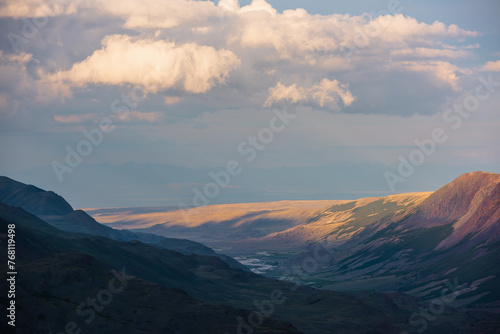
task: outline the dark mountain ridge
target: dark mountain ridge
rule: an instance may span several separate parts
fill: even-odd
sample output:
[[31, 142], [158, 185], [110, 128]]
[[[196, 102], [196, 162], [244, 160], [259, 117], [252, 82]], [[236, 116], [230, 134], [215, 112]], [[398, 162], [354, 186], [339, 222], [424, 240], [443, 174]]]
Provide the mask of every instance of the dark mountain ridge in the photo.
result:
[[0, 202], [4, 203], [10, 206], [19, 207], [41, 218], [45, 221], [59, 229], [70, 232], [75, 232], [101, 236], [120, 241], [130, 241], [137, 240], [149, 244], [153, 244], [160, 248], [175, 250], [183, 253], [190, 254], [192, 253], [219, 257], [232, 266], [247, 270], [242, 264], [230, 257], [222, 254], [218, 254], [210, 248], [196, 242], [188, 240], [176, 238], [169, 238], [149, 233], [133, 232], [126, 230], [116, 230], [101, 224], [82, 210], [74, 210], [68, 202], [62, 197], [51, 191], [46, 191], [31, 185], [27, 185], [4, 176], [0, 176]]
[[60, 196], [51, 191], [45, 191], [32, 185], [26, 185], [3, 176], [0, 176], [0, 201], [8, 205], [22, 207], [27, 211], [37, 215], [63, 215], [71, 213], [73, 209], [69, 203], [68, 203]]

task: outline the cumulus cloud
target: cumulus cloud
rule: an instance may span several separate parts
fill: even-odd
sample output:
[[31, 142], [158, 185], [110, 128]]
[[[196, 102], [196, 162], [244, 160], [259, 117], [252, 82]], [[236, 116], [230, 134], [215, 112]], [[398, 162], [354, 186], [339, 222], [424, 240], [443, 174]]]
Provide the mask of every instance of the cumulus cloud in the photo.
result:
[[323, 79], [320, 83], [309, 88], [299, 87], [295, 84], [289, 86], [285, 86], [280, 81], [276, 86], [269, 89], [269, 96], [264, 105], [264, 106], [268, 107], [281, 101], [287, 101], [291, 103], [298, 103], [311, 102], [322, 107], [326, 107], [330, 109], [337, 110], [339, 109], [339, 100], [341, 100], [345, 106], [350, 106], [355, 99], [346, 85], [342, 85], [336, 80]]
[[[374, 53], [372, 51], [385, 48], [389, 50], [406, 48], [413, 43], [437, 43], [440, 38], [461, 38], [477, 36], [477, 32], [464, 30], [455, 25], [446, 25], [440, 22], [429, 24], [418, 22], [416, 19], [399, 14], [381, 16], [375, 19], [367, 15], [360, 16], [338, 15], [310, 15], [303, 9], [287, 10], [280, 14], [261, 10], [258, 14], [240, 10], [241, 18], [241, 27], [231, 38], [232, 43], [239, 43], [247, 47], [270, 47], [275, 49], [281, 57], [289, 59], [309, 53], [329, 53], [332, 57], [345, 55], [345, 49], [363, 49], [363, 55]], [[316, 58], [310, 58], [309, 62], [314, 64]]]
[[219, 7], [225, 10], [234, 12], [238, 12], [240, 9], [239, 1], [237, 0], [219, 0], [218, 7]]
[[[338, 109], [338, 105], [320, 98], [313, 98], [296, 78], [308, 78], [307, 82], [319, 81], [328, 73], [336, 77], [340, 82], [347, 83], [356, 89], [358, 98], [366, 101], [361, 108], [353, 107], [352, 112], [401, 114], [406, 116], [416, 112], [426, 114], [439, 109], [444, 97], [453, 98], [462, 88], [462, 78], [471, 74], [471, 71], [453, 64], [457, 60], [472, 59], [477, 44], [460, 45], [465, 39], [477, 37], [479, 33], [439, 22], [429, 24], [401, 14], [380, 16], [374, 19], [369, 15], [354, 16], [346, 15], [312, 15], [303, 9], [287, 10], [282, 13], [264, 10], [254, 11], [243, 11], [232, 5], [238, 24], [228, 35], [227, 42], [230, 48], [246, 50], [260, 50], [259, 64], [265, 64], [267, 72], [280, 81], [280, 85], [272, 87], [265, 103], [266, 107], [279, 100], [294, 103], [313, 103], [320, 106], [329, 103], [332, 109]], [[400, 95], [387, 94], [393, 87], [383, 79], [398, 77], [413, 80], [410, 90], [400, 90]], [[432, 87], [433, 94], [420, 103], [413, 98], [422, 87]], [[379, 101], [383, 96], [387, 99], [413, 100], [416, 108], [400, 108], [401, 103]], [[367, 86], [374, 86], [382, 95], [373, 95]], [[443, 42], [455, 41], [453, 46]]]
[[459, 74], [472, 74], [472, 70], [462, 69], [457, 66], [447, 62], [441, 61], [405, 61], [400, 64], [402, 68], [417, 72], [425, 72], [431, 76], [435, 77], [436, 81], [436, 86], [449, 85], [452, 89], [456, 91], [460, 90], [459, 81]]
[[51, 84], [41, 84], [37, 78], [36, 69], [38, 64], [38, 60], [34, 58], [33, 54], [23, 52], [15, 54], [5, 53], [0, 49], [0, 124], [2, 127], [7, 125], [13, 128], [30, 128], [39, 123], [40, 115], [31, 116], [29, 111], [53, 102], [57, 99], [59, 91]]
[[[214, 86], [226, 84], [231, 74], [231, 89], [244, 99], [233, 103], [262, 106], [282, 102], [310, 104], [326, 108], [340, 109], [340, 103], [347, 106], [352, 103], [353, 95], [345, 85], [349, 84], [359, 101], [351, 112], [382, 113], [410, 113], [404, 110], [388, 110], [393, 101], [382, 101], [383, 98], [407, 100], [430, 87], [434, 95], [421, 102], [415, 101], [411, 113], [425, 113], [438, 109], [443, 97], [452, 99], [462, 88], [464, 79], [472, 71], [457, 66], [456, 62], [463, 59], [474, 59], [478, 43], [462, 45], [466, 39], [477, 37], [478, 33], [440, 22], [424, 23], [402, 14], [382, 15], [374, 18], [370, 15], [313, 15], [302, 9], [286, 10], [280, 13], [264, 0], [252, 0], [248, 6], [240, 6], [239, 0], [220, 0], [217, 5], [210, 1], [178, 0], [45, 0], [6, 0], [0, 10], [1, 16], [18, 18], [23, 17], [42, 16], [50, 10], [50, 15], [71, 15], [72, 20], [86, 22], [80, 26], [99, 24], [104, 19], [114, 24], [107, 26], [105, 34], [111, 34], [102, 41], [102, 47], [92, 46], [92, 50], [84, 49], [63, 68], [50, 67], [39, 73], [43, 80], [35, 83], [46, 91], [38, 96], [71, 95], [71, 88], [89, 85], [138, 85], [153, 93], [170, 90], [177, 96], [187, 93], [208, 93]], [[389, 93], [393, 88], [386, 78], [404, 78], [413, 84], [405, 90], [400, 90], [397, 96]], [[56, 38], [51, 38], [46, 50], [57, 49]], [[163, 103], [173, 107], [179, 100], [166, 98]], [[97, 17], [92, 23], [87, 22], [89, 13]], [[336, 77], [333, 81], [323, 81], [324, 77]], [[486, 64], [483, 68], [495, 68], [495, 64]], [[207, 100], [220, 102], [220, 96]]]
[[239, 12], [242, 13], [247, 13], [252, 12], [263, 11], [273, 16], [277, 14], [277, 11], [270, 4], [265, 1], [267, 0], [252, 0], [252, 2], [248, 5], [241, 8], [240, 8]]
[[176, 0], [156, 1], [158, 0], [142, 0], [139, 5], [136, 0], [123, 0], [117, 1], [103, 0], [97, 2], [97, 8], [112, 15], [120, 17], [124, 19], [126, 28], [170, 28], [189, 23], [191, 25], [203, 25], [209, 17], [217, 17], [220, 12], [216, 6], [210, 1]]
[[129, 28], [171, 28], [179, 25], [188, 23], [205, 22], [206, 18], [218, 15], [218, 9], [211, 1], [175, 0], [167, 0], [163, 1], [151, 0], [142, 0], [139, 2], [135, 0], [28, 0], [21, 1], [14, 0], [6, 0], [4, 4], [0, 6], [0, 17], [26, 18], [37, 17], [48, 17], [73, 14], [89, 8], [92, 12], [119, 17], [124, 20], [124, 27]]
[[500, 72], [500, 60], [496, 61], [489, 61], [480, 68], [481, 71], [488, 72]]
[[0, 17], [11, 17], [15, 18], [30, 17], [28, 18], [37, 17], [35, 18], [44, 17], [49, 17], [67, 14], [72, 14], [76, 13], [79, 7], [83, 4], [83, 0], [25, 0], [21, 1], [15, 0], [5, 0], [1, 6], [0, 4]]
[[218, 50], [209, 46], [201, 46], [195, 43], [182, 44], [178, 45], [172, 42], [158, 41], [147, 39], [133, 40], [130, 36], [120, 35], [109, 36], [104, 40], [102, 49], [96, 51], [84, 61], [74, 64], [71, 69], [48, 75], [47, 81], [56, 81], [67, 82], [74, 86], [84, 86], [88, 84], [119, 85], [130, 84], [145, 88], [146, 91], [155, 92], [171, 89], [183, 90], [192, 93], [205, 93], [217, 84], [223, 84], [231, 71], [237, 68], [240, 64], [239, 58], [232, 52], [224, 49]]

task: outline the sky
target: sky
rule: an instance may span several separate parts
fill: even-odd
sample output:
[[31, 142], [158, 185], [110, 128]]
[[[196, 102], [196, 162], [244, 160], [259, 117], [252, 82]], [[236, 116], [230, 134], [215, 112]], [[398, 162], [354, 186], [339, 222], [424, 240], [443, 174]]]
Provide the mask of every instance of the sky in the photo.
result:
[[0, 4], [0, 173], [60, 192], [76, 206], [190, 205], [287, 199], [334, 199], [437, 189], [462, 173], [478, 170], [500, 173], [500, 30], [498, 1], [429, 1], [421, 0], [381, 1], [255, 0], [251, 1], [125, 0], [52, 0], [4, 0]]

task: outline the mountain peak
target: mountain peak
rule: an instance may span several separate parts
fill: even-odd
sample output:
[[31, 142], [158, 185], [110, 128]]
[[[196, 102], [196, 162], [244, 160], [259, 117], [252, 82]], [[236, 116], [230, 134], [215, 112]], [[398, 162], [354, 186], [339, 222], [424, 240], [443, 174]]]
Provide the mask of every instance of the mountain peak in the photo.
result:
[[415, 228], [428, 228], [441, 225], [453, 224], [453, 230], [450, 236], [439, 244], [438, 248], [448, 248], [469, 237], [475, 240], [472, 244], [482, 241], [493, 241], [499, 239], [498, 225], [500, 221], [500, 174], [477, 171], [471, 173], [463, 174], [450, 183], [437, 190], [420, 204], [418, 208], [418, 214], [408, 219], [405, 223]]
[[61, 215], [71, 213], [73, 209], [70, 204], [59, 195], [51, 191], [46, 191], [32, 185], [27, 185], [17, 181], [15, 181], [7, 177], [0, 177], [0, 201], [10, 206], [18, 206], [31, 213], [37, 215]]
[[500, 174], [489, 173], [480, 171], [463, 174], [450, 183], [444, 186], [435, 192], [424, 201], [421, 206], [422, 211], [426, 219], [443, 221], [444, 220], [451, 222], [456, 220], [468, 212], [475, 197], [480, 192], [483, 196], [492, 191], [493, 187], [500, 183]]
[[466, 173], [461, 175], [454, 180], [450, 184], [461, 182], [468, 182], [487, 179], [489, 180], [494, 179], [492, 180], [498, 179], [500, 178], [500, 174], [481, 171], [476, 171], [474, 172]]

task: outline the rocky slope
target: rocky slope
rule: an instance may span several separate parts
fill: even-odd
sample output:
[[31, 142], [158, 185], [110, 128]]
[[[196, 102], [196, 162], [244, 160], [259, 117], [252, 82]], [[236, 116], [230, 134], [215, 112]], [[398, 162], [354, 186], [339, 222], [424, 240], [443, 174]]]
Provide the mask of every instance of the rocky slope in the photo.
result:
[[400, 204], [410, 204], [405, 207], [398, 206], [388, 215], [380, 214], [382, 207], [384, 213], [392, 211], [385, 206], [393, 202], [389, 196], [377, 209], [378, 215], [366, 211], [363, 217], [355, 217], [356, 206], [352, 210], [353, 215], [346, 221], [335, 220], [331, 225], [340, 224], [337, 228], [326, 234], [317, 234], [314, 239], [310, 238], [309, 250], [290, 260], [289, 266], [311, 255], [311, 248], [321, 245], [330, 251], [329, 261], [309, 278], [317, 283], [332, 289], [343, 290], [405, 291], [429, 299], [436, 298], [440, 292], [439, 286], [444, 282], [457, 281], [461, 291], [453, 305], [500, 311], [500, 209], [500, 174], [476, 172], [463, 175], [430, 195], [421, 195], [415, 202], [405, 198]]
[[447, 248], [457, 244], [467, 236], [471, 237], [471, 242], [478, 244], [482, 242], [490, 243], [500, 240], [499, 236], [500, 230], [499, 226], [500, 218], [500, 174], [476, 172], [462, 175], [453, 182], [441, 188], [426, 199], [419, 207], [419, 213], [407, 221], [405, 225], [411, 225], [415, 227], [430, 227], [437, 224], [441, 225], [453, 223], [453, 233], [439, 244], [438, 248]]

